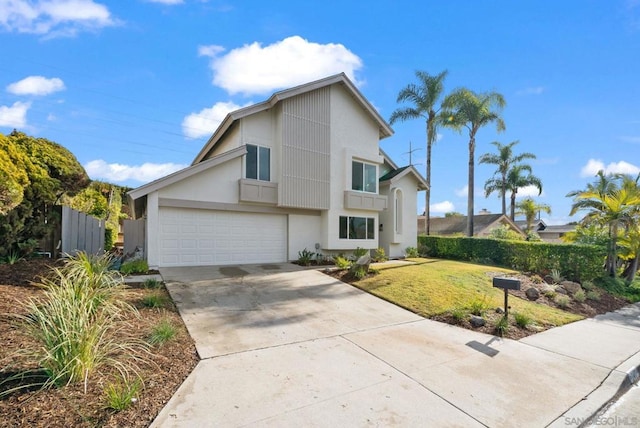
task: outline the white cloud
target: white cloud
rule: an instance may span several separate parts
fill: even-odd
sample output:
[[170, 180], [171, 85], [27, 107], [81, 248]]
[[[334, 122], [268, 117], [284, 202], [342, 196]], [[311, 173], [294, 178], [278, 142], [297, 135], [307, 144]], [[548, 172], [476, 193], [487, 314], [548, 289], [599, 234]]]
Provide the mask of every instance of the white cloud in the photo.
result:
[[532, 197], [544, 196], [544, 190], [539, 196], [539, 191], [537, 187], [533, 185], [529, 185], [531, 186], [521, 187], [523, 188], [518, 188], [518, 191], [516, 195], [517, 198]]
[[538, 95], [542, 94], [545, 90], [546, 89], [542, 86], [539, 86], [535, 87], [529, 87], [521, 89], [516, 92], [517, 95]]
[[640, 167], [629, 163], [625, 161], [613, 162], [606, 166], [601, 160], [589, 159], [586, 165], [581, 170], [580, 177], [594, 177], [601, 169], [606, 174], [614, 174], [618, 173], [625, 174], [636, 174], [640, 173]]
[[11, 107], [5, 106], [0, 106], [0, 127], [5, 127], [22, 128], [26, 126], [26, 114], [32, 103], [26, 102], [15, 102]]
[[48, 78], [41, 76], [29, 76], [17, 82], [9, 84], [6, 88], [7, 92], [17, 95], [48, 95], [66, 89], [63, 81], [58, 78]]
[[342, 72], [357, 84], [354, 73], [362, 67], [362, 60], [343, 45], [334, 43], [320, 44], [308, 41], [299, 36], [292, 36], [266, 46], [257, 42], [234, 49], [223, 55], [224, 48], [215, 45], [199, 47], [199, 55], [211, 57], [211, 66], [213, 73], [213, 84], [222, 88], [231, 94], [241, 93], [245, 95], [270, 93], [277, 89], [287, 88]]
[[186, 137], [194, 139], [209, 136], [215, 131], [228, 113], [241, 108], [249, 104], [241, 106], [231, 102], [218, 102], [210, 108], [206, 108], [197, 113], [193, 113], [185, 117], [182, 123], [182, 127], [183, 133]]
[[188, 165], [183, 164], [167, 163], [161, 164], [149, 163], [145, 163], [141, 165], [127, 165], [115, 163], [108, 164], [103, 160], [93, 160], [85, 164], [84, 167], [88, 175], [93, 179], [101, 178], [106, 179], [112, 182], [124, 182], [128, 180], [133, 180], [144, 183], [154, 180], [184, 168]]
[[446, 213], [455, 211], [455, 207], [454, 204], [449, 201], [445, 201], [436, 203], [430, 205], [430, 212], [433, 213]]
[[105, 5], [89, 0], [37, 0], [33, 1], [21, 0], [2, 0], [0, 4], [0, 27], [11, 32], [27, 33], [51, 36], [74, 35], [80, 30], [93, 30], [117, 24]]
[[468, 189], [469, 189], [468, 185], [466, 185], [461, 188], [457, 189], [456, 188], [454, 192], [456, 196], [460, 197], [464, 197], [468, 196]]

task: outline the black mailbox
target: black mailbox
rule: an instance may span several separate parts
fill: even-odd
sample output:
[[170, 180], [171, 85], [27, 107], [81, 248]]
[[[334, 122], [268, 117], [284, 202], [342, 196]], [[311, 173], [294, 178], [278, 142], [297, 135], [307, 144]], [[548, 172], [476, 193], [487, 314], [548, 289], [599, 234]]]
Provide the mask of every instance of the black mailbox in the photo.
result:
[[509, 278], [499, 277], [493, 277], [493, 287], [499, 288], [505, 290], [520, 290], [521, 281]]

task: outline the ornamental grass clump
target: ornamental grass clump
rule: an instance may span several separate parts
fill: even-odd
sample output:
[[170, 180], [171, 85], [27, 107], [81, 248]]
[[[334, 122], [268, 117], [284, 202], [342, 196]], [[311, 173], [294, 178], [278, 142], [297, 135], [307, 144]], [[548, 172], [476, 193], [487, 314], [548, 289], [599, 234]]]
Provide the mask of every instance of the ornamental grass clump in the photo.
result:
[[137, 312], [135, 308], [122, 300], [123, 284], [119, 273], [107, 269], [111, 262], [110, 257], [89, 255], [82, 253], [67, 260], [62, 268], [54, 268], [50, 278], [43, 278], [39, 286], [44, 289], [43, 297], [26, 301], [27, 315], [20, 318], [28, 333], [37, 340], [39, 346], [32, 350], [24, 351], [37, 360], [49, 379], [44, 386], [63, 385], [82, 381], [86, 390], [90, 375], [103, 366], [112, 367], [124, 375], [132, 369], [136, 371], [137, 363], [143, 361], [143, 354], [149, 350], [143, 341], [132, 338], [128, 333], [130, 326], [124, 320], [126, 315]]

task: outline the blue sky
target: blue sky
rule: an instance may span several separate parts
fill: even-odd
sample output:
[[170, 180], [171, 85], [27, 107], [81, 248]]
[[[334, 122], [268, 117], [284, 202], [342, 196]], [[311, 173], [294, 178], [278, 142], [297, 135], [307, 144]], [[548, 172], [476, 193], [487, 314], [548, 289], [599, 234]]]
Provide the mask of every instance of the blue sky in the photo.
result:
[[[396, 1], [347, 2], [174, 0], [122, 1], [76, 0], [0, 0], [0, 133], [16, 129], [60, 143], [72, 151], [93, 178], [135, 187], [189, 164], [227, 111], [266, 99], [273, 91], [344, 71], [386, 119], [397, 106], [397, 91], [415, 80], [414, 70], [423, 70], [433, 74], [448, 69], [445, 92], [463, 86], [479, 92], [492, 90], [502, 93], [508, 102], [503, 115], [508, 130], [498, 135], [491, 127], [478, 132], [476, 157], [493, 149], [491, 141], [521, 141], [516, 150], [536, 153], [532, 172], [543, 180], [543, 194], [535, 199], [552, 206], [552, 214], [543, 218], [555, 224], [577, 219], [568, 217], [572, 201], [564, 196], [571, 190], [584, 188], [601, 167], [610, 172], [640, 173], [640, 0], [583, 0], [514, 2], [510, 0], [434, 2]], [[432, 214], [438, 215], [448, 211], [466, 212], [467, 136], [442, 129], [433, 151], [432, 184]], [[394, 125], [395, 135], [382, 141], [381, 146], [399, 164], [408, 164], [409, 141], [417, 148], [412, 161], [424, 172], [424, 122], [412, 121]], [[476, 166], [476, 210], [501, 211], [497, 194], [484, 199], [482, 184], [494, 173], [491, 165]]]

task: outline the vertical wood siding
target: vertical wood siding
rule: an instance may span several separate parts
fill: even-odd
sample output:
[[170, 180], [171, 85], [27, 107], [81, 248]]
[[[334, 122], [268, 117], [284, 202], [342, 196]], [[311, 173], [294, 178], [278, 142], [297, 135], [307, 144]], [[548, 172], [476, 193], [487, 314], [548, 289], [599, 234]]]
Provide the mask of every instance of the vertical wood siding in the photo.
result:
[[282, 101], [282, 178], [279, 189], [279, 205], [293, 207], [313, 209], [329, 209], [330, 205], [330, 87], [326, 87]]

